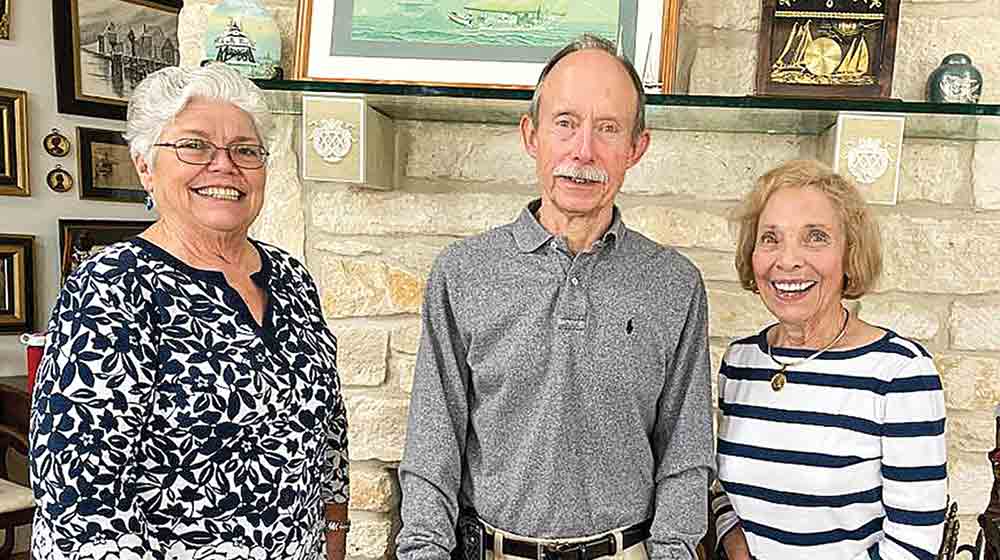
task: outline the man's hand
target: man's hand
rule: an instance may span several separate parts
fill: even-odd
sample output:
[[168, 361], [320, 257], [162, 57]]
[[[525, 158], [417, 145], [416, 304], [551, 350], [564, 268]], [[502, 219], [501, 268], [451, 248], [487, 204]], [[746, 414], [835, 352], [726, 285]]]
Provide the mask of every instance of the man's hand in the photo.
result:
[[724, 549], [729, 560], [750, 560], [751, 556], [748, 549], [748, 546], [744, 532], [741, 526], [738, 525], [727, 532], [723, 538], [722, 543]]

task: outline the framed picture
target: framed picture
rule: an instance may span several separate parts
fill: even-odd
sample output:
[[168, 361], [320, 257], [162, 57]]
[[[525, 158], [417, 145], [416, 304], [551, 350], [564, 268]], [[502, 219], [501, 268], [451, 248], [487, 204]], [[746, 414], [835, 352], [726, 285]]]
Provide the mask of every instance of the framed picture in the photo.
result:
[[128, 145], [119, 131], [81, 127], [77, 127], [77, 135], [79, 150], [80, 199], [143, 203], [146, 195], [130, 157]]
[[0, 40], [10, 40], [11, 10], [11, 4], [13, 0], [0, 0]]
[[164, 67], [179, 65], [177, 30], [178, 16], [183, 0], [53, 0], [54, 44], [58, 111], [63, 113], [124, 120], [129, 96], [133, 88], [149, 73]]
[[[676, 14], [679, 0], [652, 2], [633, 0], [591, 0], [583, 3], [564, 0], [300, 0], [295, 76], [300, 79], [363, 82], [526, 89], [533, 87], [546, 60], [568, 42], [586, 32], [615, 41], [648, 82], [663, 82], [663, 43], [676, 45], [676, 15], [669, 30], [665, 24]], [[665, 73], [672, 79], [673, 71]]]
[[81, 263], [107, 246], [136, 236], [155, 222], [151, 221], [99, 220], [80, 219], [59, 219], [60, 252], [61, 256], [61, 283], [65, 280]]
[[761, 27], [758, 43], [758, 56], [755, 87], [757, 95], [777, 95], [840, 98], [888, 98], [891, 93], [900, 0], [854, 0], [850, 3], [831, 0], [762, 0]]
[[23, 91], [0, 88], [0, 195], [30, 196], [27, 138], [28, 133], [27, 112], [27, 94]]
[[34, 303], [33, 248], [34, 237], [29, 235], [0, 234], [0, 334], [16, 334], [34, 331]]

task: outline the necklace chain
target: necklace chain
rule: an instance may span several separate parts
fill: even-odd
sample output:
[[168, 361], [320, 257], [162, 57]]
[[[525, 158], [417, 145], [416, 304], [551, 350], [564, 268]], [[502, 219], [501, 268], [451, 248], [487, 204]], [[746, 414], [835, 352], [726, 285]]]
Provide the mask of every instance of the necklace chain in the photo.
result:
[[772, 387], [775, 391], [779, 391], [784, 386], [786, 379], [785, 373], [789, 368], [799, 366], [811, 361], [830, 349], [843, 339], [847, 332], [850, 314], [846, 308], [843, 308], [845, 315], [844, 321], [841, 329], [836, 337], [828, 344], [807, 357], [802, 359], [790, 362], [784, 362], [777, 359], [773, 356], [773, 346], [768, 342], [765, 334], [765, 341], [767, 348], [769, 358], [781, 367], [772, 375], [771, 381]]

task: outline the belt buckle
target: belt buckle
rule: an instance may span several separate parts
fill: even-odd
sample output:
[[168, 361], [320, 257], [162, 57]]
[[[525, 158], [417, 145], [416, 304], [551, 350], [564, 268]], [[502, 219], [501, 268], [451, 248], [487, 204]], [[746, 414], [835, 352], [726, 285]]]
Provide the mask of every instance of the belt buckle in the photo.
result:
[[[586, 547], [581, 543], [572, 544], [570, 543], [557, 543], [553, 544], [543, 543], [538, 543], [537, 550], [537, 560], [587, 560], [585, 550]], [[573, 553], [571, 556], [566, 553]]]

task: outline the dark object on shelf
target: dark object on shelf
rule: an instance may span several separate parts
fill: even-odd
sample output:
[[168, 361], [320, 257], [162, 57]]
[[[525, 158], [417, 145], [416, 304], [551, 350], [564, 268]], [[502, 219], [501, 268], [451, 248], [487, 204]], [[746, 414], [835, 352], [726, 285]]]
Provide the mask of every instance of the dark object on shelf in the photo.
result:
[[50, 170], [46, 176], [46, 182], [50, 189], [59, 193], [65, 193], [72, 189], [74, 181], [70, 173], [63, 169], [61, 165], [57, 165], [54, 169]]
[[[184, 0], [104, 0], [100, 2], [83, 2], [79, 0], [52, 0], [57, 103], [59, 113], [125, 120], [127, 101], [133, 89], [148, 73], [167, 66], [177, 66], [180, 60], [176, 30], [179, 12]], [[95, 35], [92, 31], [80, 32], [97, 28], [100, 32]]]
[[57, 157], [63, 157], [69, 154], [71, 147], [71, 141], [57, 129], [53, 128], [51, 132], [44, 137], [43, 142], [43, 146], [45, 150], [50, 156]]
[[32, 492], [22, 481], [12, 481], [6, 462], [10, 450], [22, 455], [27, 462], [29, 423], [31, 400], [27, 392], [8, 385], [0, 384], [0, 504], [0, 528], [4, 533], [4, 540], [0, 550], [0, 559], [5, 560], [9, 559], [14, 548], [15, 527], [31, 524], [33, 519], [34, 503]]
[[33, 235], [0, 234], [0, 334], [17, 334], [33, 331], [34, 319]]
[[982, 92], [983, 80], [981, 73], [973, 64], [970, 57], [961, 53], [953, 53], [946, 56], [938, 67], [929, 76], [926, 88], [927, 101], [935, 103], [978, 103]]
[[898, 0], [762, 0], [761, 34], [758, 40], [758, 56], [755, 93], [763, 95], [814, 96], [844, 98], [888, 98], [891, 93], [899, 4]]

